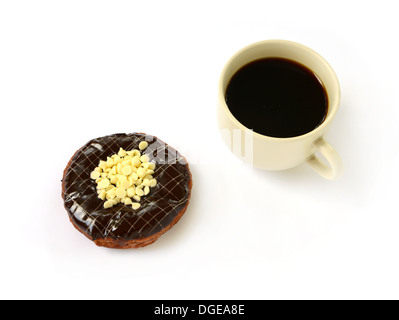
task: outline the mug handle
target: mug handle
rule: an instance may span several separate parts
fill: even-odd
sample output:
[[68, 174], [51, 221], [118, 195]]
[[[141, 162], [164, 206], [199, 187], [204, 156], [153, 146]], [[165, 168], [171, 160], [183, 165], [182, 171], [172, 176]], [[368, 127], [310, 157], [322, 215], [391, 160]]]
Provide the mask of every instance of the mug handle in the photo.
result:
[[314, 170], [321, 176], [327, 179], [332, 180], [338, 177], [342, 170], [342, 162], [340, 157], [333, 147], [322, 138], [320, 138], [314, 142], [315, 148], [325, 157], [329, 164], [329, 165], [326, 164], [321, 160], [314, 154], [310, 157], [307, 161]]

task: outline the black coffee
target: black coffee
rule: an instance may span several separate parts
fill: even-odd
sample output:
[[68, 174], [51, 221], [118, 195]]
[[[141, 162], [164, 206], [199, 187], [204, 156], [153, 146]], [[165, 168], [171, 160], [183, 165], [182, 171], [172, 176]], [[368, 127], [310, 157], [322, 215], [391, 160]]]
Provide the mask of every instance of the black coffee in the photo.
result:
[[246, 127], [260, 134], [273, 137], [295, 137], [310, 132], [321, 124], [325, 119], [328, 108], [328, 101], [327, 94], [323, 85], [315, 74], [305, 66], [291, 60], [280, 58], [267, 58], [254, 61], [244, 66], [235, 73], [227, 87], [225, 96], [228, 107], [236, 119]]

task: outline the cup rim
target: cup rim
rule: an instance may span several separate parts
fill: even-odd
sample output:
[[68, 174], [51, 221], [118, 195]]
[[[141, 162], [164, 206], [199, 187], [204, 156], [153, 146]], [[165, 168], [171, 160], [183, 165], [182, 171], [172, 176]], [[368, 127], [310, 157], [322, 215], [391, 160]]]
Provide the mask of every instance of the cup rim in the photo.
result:
[[[263, 40], [252, 43], [242, 48], [230, 57], [230, 59], [225, 63], [219, 79], [218, 92], [218, 97], [222, 104], [223, 109], [234, 123], [243, 130], [251, 130], [255, 137], [268, 141], [291, 142], [308, 138], [310, 136], [318, 135], [320, 133], [324, 130], [334, 117], [339, 107], [341, 96], [339, 81], [335, 72], [329, 63], [318, 53], [312, 49], [300, 43], [288, 40], [278, 39], [271, 39], [267, 40]], [[337, 88], [335, 108], [331, 108], [323, 122], [317, 127], [311, 131], [301, 135], [292, 137], [274, 137], [260, 134], [245, 126], [241, 122], [237, 120], [228, 107], [225, 98], [225, 93], [222, 85], [228, 68], [235, 59], [244, 52], [256, 46], [267, 44], [275, 43], [293, 46], [311, 53], [319, 59], [329, 71]]]

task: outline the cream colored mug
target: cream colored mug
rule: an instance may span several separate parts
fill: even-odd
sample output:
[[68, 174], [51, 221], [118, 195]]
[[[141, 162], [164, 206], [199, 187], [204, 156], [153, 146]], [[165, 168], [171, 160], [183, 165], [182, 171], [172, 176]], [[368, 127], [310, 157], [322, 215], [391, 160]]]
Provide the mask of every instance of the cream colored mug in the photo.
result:
[[[340, 101], [340, 87], [336, 74], [326, 60], [313, 50], [301, 44], [285, 40], [266, 40], [255, 43], [243, 48], [231, 57], [224, 67], [220, 77], [218, 89], [218, 101], [217, 112], [219, 128], [224, 141], [234, 154], [243, 158], [245, 162], [249, 163], [255, 167], [268, 170], [282, 170], [295, 167], [304, 162], [309, 163], [318, 174], [327, 179], [336, 179], [342, 170], [342, 162], [337, 152], [325, 141], [324, 137], [338, 109]], [[288, 138], [278, 138], [263, 135], [255, 132], [241, 124], [231, 113], [226, 103], [225, 94], [228, 83], [234, 74], [243, 66], [252, 61], [270, 57], [276, 57], [289, 59], [301, 63], [314, 72], [324, 85], [328, 98], [328, 112], [323, 122], [312, 131], [302, 135]], [[323, 155], [327, 163], [314, 154], [318, 151]]]

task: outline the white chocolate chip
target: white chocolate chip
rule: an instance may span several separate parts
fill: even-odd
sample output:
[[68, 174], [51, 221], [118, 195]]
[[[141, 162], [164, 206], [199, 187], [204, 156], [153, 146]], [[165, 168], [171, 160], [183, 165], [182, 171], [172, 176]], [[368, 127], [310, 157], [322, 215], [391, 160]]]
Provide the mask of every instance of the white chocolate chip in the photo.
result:
[[142, 141], [141, 143], [140, 141], [139, 148], [141, 150], [143, 150], [147, 148], [148, 146], [148, 142], [144, 141]]
[[148, 155], [142, 155], [140, 158], [140, 160], [142, 163], [146, 163], [150, 161], [148, 160], [150, 160]]
[[150, 184], [150, 180], [145, 178], [143, 181], [143, 185], [145, 186], [149, 186]]
[[114, 205], [113, 204], [112, 201], [108, 200], [109, 201], [104, 202], [104, 208], [107, 208], [105, 209], [110, 208]]
[[132, 158], [131, 162], [132, 166], [136, 167], [136, 168], [140, 166], [141, 164], [140, 158], [137, 156], [136, 156]]
[[133, 156], [141, 157], [139, 156], [141, 156], [141, 152], [138, 150], [135, 149], [131, 151], [133, 151]]
[[126, 151], [122, 148], [121, 147], [118, 153], [118, 156], [121, 157], [127, 156], [126, 155]]
[[132, 172], [132, 167], [128, 165], [127, 165], [123, 167], [122, 170], [122, 174], [126, 175], [126, 176], [131, 174]]
[[127, 191], [127, 195], [128, 197], [132, 197], [136, 194], [135, 192], [135, 188], [131, 187], [132, 188], [128, 188]]
[[108, 167], [112, 167], [114, 164], [114, 160], [113, 159], [108, 157], [107, 160], [107, 165]]
[[143, 196], [144, 194], [144, 192], [142, 188], [138, 187], [136, 187], [135, 191], [138, 196]]
[[131, 184], [129, 180], [125, 180], [120, 183], [120, 188], [126, 189], [130, 187], [131, 185]]
[[115, 193], [117, 197], [121, 198], [125, 198], [126, 196], [126, 189], [124, 188], [117, 188], [116, 192]]
[[106, 191], [104, 190], [100, 190], [100, 192], [98, 196], [98, 198], [99, 198], [104, 201], [106, 197]]
[[146, 162], [142, 164], [142, 167], [147, 170], [149, 168], [149, 164], [151, 163], [148, 162]]
[[107, 191], [106, 194], [106, 199], [111, 200], [115, 198], [116, 197], [116, 193], [114, 189]]
[[138, 180], [138, 176], [137, 173], [133, 172], [131, 175], [131, 178], [134, 180], [132, 181], [137, 181]]
[[122, 167], [130, 165], [131, 161], [131, 159], [127, 160], [123, 160], [122, 163], [121, 161]]
[[139, 178], [143, 178], [146, 174], [146, 169], [145, 169], [141, 167], [137, 169], [137, 174]]
[[101, 160], [99, 163], [99, 168], [102, 169], [106, 169], [107, 165], [106, 161]]
[[96, 171], [91, 172], [91, 176], [90, 174], [91, 179], [95, 180], [99, 178], [101, 174], [100, 172], [95, 170]]
[[118, 181], [118, 177], [115, 175], [116, 176], [112, 176], [110, 180], [111, 183], [115, 185], [116, 185]]
[[151, 179], [150, 182], [150, 187], [154, 187], [158, 184], [157, 183], [156, 179]]
[[105, 189], [106, 188], [110, 185], [110, 181], [106, 178], [104, 179], [102, 179], [98, 184], [101, 189]]
[[132, 206], [133, 209], [135, 210], [139, 209], [141, 205], [139, 204], [141, 203], [133, 203]]

